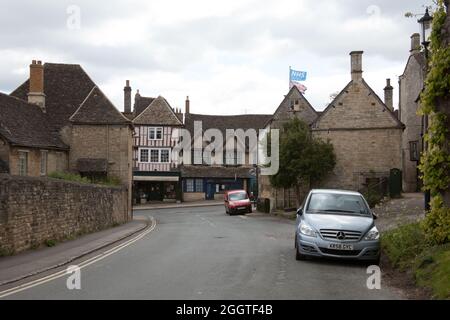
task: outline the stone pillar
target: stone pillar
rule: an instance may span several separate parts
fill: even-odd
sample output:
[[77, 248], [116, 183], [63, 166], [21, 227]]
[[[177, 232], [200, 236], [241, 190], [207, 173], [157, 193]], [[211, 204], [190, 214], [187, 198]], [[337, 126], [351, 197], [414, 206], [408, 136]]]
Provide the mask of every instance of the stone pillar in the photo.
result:
[[354, 51], [350, 53], [351, 59], [351, 72], [352, 80], [355, 81], [361, 81], [362, 79], [362, 72], [363, 74], [362, 65], [362, 59], [363, 51]]

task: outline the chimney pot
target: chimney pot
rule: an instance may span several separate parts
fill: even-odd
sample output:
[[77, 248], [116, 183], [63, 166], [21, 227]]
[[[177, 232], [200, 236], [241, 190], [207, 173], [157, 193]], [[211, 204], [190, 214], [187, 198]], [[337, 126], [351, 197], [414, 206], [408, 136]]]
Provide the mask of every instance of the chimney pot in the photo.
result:
[[362, 57], [364, 52], [362, 51], [353, 51], [350, 53], [351, 59], [351, 70], [352, 80], [355, 81], [361, 81], [362, 79], [362, 72], [363, 74], [362, 65]]

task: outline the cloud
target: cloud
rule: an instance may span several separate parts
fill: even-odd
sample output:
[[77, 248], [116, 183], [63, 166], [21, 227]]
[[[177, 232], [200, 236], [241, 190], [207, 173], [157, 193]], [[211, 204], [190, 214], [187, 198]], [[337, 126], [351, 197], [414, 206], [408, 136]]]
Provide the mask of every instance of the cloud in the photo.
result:
[[[10, 92], [27, 77], [29, 63], [33, 58], [51, 62], [80, 63], [115, 103], [121, 109], [124, 79], [131, 79], [134, 89], [140, 89], [143, 95], [164, 95], [174, 107], [182, 107], [186, 95], [191, 96], [193, 112], [230, 114], [235, 113], [271, 113], [277, 108], [288, 88], [288, 66], [303, 69], [309, 72], [307, 97], [316, 108], [322, 109], [328, 101], [331, 93], [341, 90], [350, 79], [348, 53], [353, 50], [365, 50], [364, 62], [365, 78], [381, 96], [386, 78], [396, 79], [403, 70], [409, 50], [409, 35], [419, 30], [416, 20], [403, 18], [406, 11], [422, 12], [422, 1], [416, 0], [389, 1], [385, 0], [272, 0], [268, 1], [240, 0], [221, 2], [205, 0], [179, 1], [168, 0], [142, 1], [137, 0], [125, 1], [114, 0], [106, 2], [61, 0], [21, 1], [6, 0], [2, 3], [5, 10], [0, 11], [0, 70], [0, 90]], [[66, 10], [71, 4], [80, 8], [80, 29], [72, 30], [66, 27], [70, 14]]]

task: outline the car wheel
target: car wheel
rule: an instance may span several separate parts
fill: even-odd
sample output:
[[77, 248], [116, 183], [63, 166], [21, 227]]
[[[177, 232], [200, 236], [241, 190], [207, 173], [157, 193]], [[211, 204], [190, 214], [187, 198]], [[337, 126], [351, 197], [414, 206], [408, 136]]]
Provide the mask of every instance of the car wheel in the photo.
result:
[[248, 209], [248, 213], [251, 214], [252, 212], [252, 206], [249, 206]]

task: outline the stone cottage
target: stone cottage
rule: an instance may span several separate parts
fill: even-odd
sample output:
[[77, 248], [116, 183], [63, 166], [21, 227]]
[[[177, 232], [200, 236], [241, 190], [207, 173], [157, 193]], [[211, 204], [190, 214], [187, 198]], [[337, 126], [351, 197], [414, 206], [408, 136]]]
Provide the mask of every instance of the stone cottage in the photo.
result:
[[351, 59], [351, 80], [315, 121], [312, 125], [312, 131], [313, 135], [325, 141], [329, 140], [333, 145], [337, 160], [336, 168], [320, 186], [327, 188], [334, 188], [354, 190], [361, 190], [368, 179], [377, 179], [389, 176], [390, 170], [396, 168], [401, 169], [401, 144], [404, 125], [398, 120], [393, 107], [393, 89], [388, 79], [385, 91], [385, 103], [381, 100], [363, 78], [362, 59], [363, 51], [355, 51], [350, 53]]
[[131, 205], [132, 133], [132, 122], [121, 114], [79, 65], [69, 64], [42, 63], [34, 60], [30, 66], [30, 77], [9, 95], [0, 94], [0, 158], [12, 175], [35, 176], [43, 176], [56, 171], [69, 171], [88, 176], [105, 177], [117, 177], [129, 190]]

